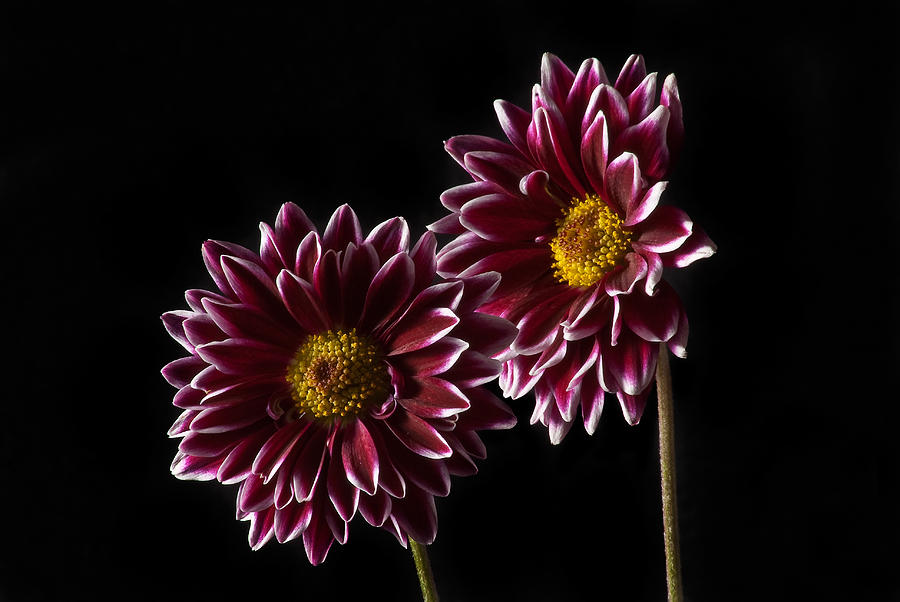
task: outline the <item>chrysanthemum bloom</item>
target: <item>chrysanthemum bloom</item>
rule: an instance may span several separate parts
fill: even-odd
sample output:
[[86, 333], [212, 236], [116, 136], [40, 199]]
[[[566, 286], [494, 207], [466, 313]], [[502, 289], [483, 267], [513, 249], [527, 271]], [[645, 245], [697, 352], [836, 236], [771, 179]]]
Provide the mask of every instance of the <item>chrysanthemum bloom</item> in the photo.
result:
[[551, 441], [559, 442], [571, 426], [580, 405], [586, 430], [594, 432], [603, 406], [604, 391], [615, 393], [630, 424], [639, 422], [653, 378], [660, 342], [666, 342], [673, 353], [683, 358], [689, 325], [677, 293], [661, 279], [664, 267], [683, 267], [714, 252], [713, 242], [681, 209], [660, 203], [666, 186], [665, 178], [683, 137], [682, 112], [675, 76], [667, 76], [657, 99], [657, 74], [647, 74], [642, 56], [630, 56], [615, 82], [610, 84], [600, 62], [588, 58], [575, 74], [554, 55], [544, 55], [540, 83], [534, 87], [531, 113], [499, 99], [494, 106], [509, 143], [484, 136], [459, 136], [447, 141], [446, 149], [476, 181], [445, 191], [440, 200], [452, 213], [429, 227], [435, 232], [458, 235], [438, 253], [438, 272], [445, 277], [467, 277], [489, 271], [501, 272], [501, 285], [483, 311], [509, 318], [520, 331], [507, 354], [500, 382], [505, 394], [516, 399], [534, 388], [537, 403], [532, 419], [549, 426]]
[[346, 542], [349, 521], [358, 513], [372, 525], [384, 527], [406, 545], [409, 538], [429, 544], [436, 535], [435, 497], [449, 494], [450, 476], [475, 473], [474, 459], [484, 457], [486, 451], [476, 431], [511, 427], [516, 420], [506, 404], [478, 385], [498, 377], [501, 364], [489, 357], [508, 345], [516, 331], [506, 320], [473, 311], [493, 293], [499, 280], [495, 272], [432, 285], [436, 268], [434, 235], [426, 232], [410, 251], [408, 227], [400, 217], [384, 222], [364, 238], [356, 214], [345, 204], [334, 213], [322, 236], [296, 204], [285, 204], [272, 228], [263, 222], [259, 254], [233, 243], [209, 241], [203, 245], [203, 259], [219, 291], [188, 290], [186, 296], [190, 310], [168, 312], [161, 317], [167, 329], [191, 354], [166, 365], [162, 374], [178, 390], [173, 403], [184, 410], [169, 433], [182, 439], [171, 469], [177, 478], [237, 483], [237, 518], [250, 521], [249, 543], [255, 550], [273, 538], [282, 543], [301, 536], [311, 563], [322, 563], [333, 541]]

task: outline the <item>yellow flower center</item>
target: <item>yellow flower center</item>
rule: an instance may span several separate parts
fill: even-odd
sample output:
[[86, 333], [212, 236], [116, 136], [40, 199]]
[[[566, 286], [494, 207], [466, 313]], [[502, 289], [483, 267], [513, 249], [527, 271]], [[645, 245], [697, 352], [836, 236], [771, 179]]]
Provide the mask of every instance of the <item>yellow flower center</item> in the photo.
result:
[[557, 222], [558, 227], [556, 236], [551, 240], [550, 245], [554, 259], [552, 266], [557, 279], [572, 286], [587, 286], [595, 283], [621, 262], [630, 249], [632, 232], [623, 229], [621, 218], [597, 195], [593, 194], [582, 200], [575, 199], [574, 204], [567, 208]]
[[289, 366], [286, 379], [291, 386], [291, 396], [300, 412], [308, 412], [320, 420], [359, 414], [371, 402], [380, 403], [386, 398], [390, 390], [390, 377], [382, 361], [383, 357], [377, 345], [367, 337], [357, 334], [355, 327], [349, 331], [335, 330], [309, 336], [297, 352]]

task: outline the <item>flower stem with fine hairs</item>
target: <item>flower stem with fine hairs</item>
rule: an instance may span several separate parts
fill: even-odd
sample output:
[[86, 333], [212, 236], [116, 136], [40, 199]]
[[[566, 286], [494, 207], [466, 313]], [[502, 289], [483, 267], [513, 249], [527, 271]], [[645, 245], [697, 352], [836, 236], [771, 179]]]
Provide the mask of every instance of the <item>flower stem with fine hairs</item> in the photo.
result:
[[668, 595], [669, 602], [682, 602], [683, 599], [676, 496], [676, 476], [674, 438], [673, 397], [667, 347], [665, 343], [661, 343], [656, 375], [658, 399], [659, 440], [664, 538]]
[[409, 542], [421, 588], [424, 602], [438, 602], [438, 597], [436, 587], [426, 546], [417, 542], [410, 538]]

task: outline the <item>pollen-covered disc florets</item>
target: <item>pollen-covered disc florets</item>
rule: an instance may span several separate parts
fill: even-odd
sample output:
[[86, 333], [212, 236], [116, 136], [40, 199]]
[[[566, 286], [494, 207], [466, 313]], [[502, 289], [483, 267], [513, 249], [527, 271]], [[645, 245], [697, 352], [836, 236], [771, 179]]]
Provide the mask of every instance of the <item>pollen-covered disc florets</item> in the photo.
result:
[[291, 387], [291, 396], [296, 403], [299, 411], [309, 413], [317, 418], [326, 419], [358, 414], [371, 403], [381, 403], [389, 393], [390, 379], [378, 346], [367, 337], [358, 334], [355, 328], [348, 331], [334, 330], [310, 336], [298, 350], [288, 369], [287, 379]]
[[598, 195], [592, 194], [583, 200], [577, 201], [566, 209], [562, 217], [557, 220], [558, 227], [557, 234], [550, 242], [554, 260], [552, 265], [556, 279], [573, 286], [587, 286], [595, 283], [612, 270], [624, 257], [630, 249], [632, 232], [623, 228], [621, 219]]

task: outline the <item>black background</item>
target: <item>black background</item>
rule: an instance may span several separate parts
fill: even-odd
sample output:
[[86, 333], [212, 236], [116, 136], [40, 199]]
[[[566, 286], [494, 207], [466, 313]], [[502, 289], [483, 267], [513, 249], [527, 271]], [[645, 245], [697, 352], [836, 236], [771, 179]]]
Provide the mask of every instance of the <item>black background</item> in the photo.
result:
[[[400, 213], [416, 235], [442, 214], [437, 195], [468, 178], [443, 151], [442, 141], [461, 132], [501, 136], [490, 102], [501, 97], [527, 107], [544, 51], [553, 51], [574, 69], [585, 57], [598, 57], [613, 78], [630, 52], [644, 53], [650, 71], [676, 72], [685, 109], [686, 147], [666, 193], [718, 242], [719, 254], [669, 277], [684, 298], [692, 326], [688, 360], [673, 359], [684, 580], [687, 600], [900, 600], [898, 578], [898, 305], [898, 75], [897, 10], [857, 2], [810, 5], [700, 3], [420, 3], [401, 10], [333, 1], [311, 10], [168, 2], [99, 8], [41, 3], [0, 7], [2, 85], [0, 123], [5, 365], [0, 418], [3, 536], [0, 551], [0, 600], [415, 600], [420, 596], [409, 554], [388, 534], [356, 520], [346, 546], [334, 546], [324, 566], [310, 567], [299, 542], [249, 550], [246, 524], [234, 520], [234, 487], [175, 480], [168, 468], [177, 444], [164, 434], [179, 412], [158, 369], [183, 352], [165, 333], [158, 315], [184, 306], [183, 289], [211, 286], [198, 250], [206, 237], [258, 245], [257, 222], [271, 222], [284, 201], [298, 202], [321, 227], [338, 204], [350, 201], [366, 228]], [[489, 453], [477, 477], [455, 480], [450, 497], [438, 501], [440, 528], [430, 554], [443, 601], [661, 600], [665, 597], [654, 398], [638, 427], [627, 427], [616, 404], [608, 404], [595, 437], [576, 427], [559, 447], [550, 445], [543, 427], [529, 425], [532, 397], [514, 403], [519, 427], [485, 435]]]

